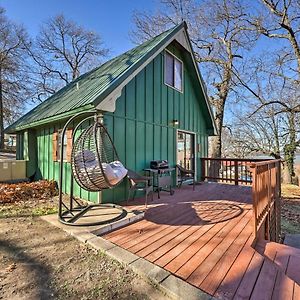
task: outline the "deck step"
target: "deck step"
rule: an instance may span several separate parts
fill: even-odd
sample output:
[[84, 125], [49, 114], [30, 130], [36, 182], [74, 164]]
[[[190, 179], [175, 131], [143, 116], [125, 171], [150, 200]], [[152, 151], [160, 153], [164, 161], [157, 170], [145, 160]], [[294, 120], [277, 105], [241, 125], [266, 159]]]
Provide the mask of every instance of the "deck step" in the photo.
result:
[[285, 245], [273, 242], [263, 241], [259, 241], [256, 246], [256, 249], [260, 254], [269, 259], [283, 272], [291, 279], [300, 285], [300, 274], [299, 270], [300, 260], [300, 249]]

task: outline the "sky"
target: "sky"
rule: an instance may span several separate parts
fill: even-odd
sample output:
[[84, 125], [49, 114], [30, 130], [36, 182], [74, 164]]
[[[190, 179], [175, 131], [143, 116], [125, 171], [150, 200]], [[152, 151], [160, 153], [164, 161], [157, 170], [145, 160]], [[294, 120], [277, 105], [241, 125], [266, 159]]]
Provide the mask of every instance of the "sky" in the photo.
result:
[[130, 40], [129, 33], [133, 26], [132, 19], [132, 14], [134, 10], [155, 10], [158, 6], [158, 1], [154, 0], [63, 0], [0, 0], [0, 6], [5, 7], [8, 18], [19, 23], [23, 24], [31, 36], [36, 36], [39, 30], [40, 25], [52, 16], [62, 13], [67, 17], [77, 22], [86, 28], [96, 32], [102, 37], [106, 47], [111, 49], [110, 56], [115, 56], [126, 51], [134, 46]]

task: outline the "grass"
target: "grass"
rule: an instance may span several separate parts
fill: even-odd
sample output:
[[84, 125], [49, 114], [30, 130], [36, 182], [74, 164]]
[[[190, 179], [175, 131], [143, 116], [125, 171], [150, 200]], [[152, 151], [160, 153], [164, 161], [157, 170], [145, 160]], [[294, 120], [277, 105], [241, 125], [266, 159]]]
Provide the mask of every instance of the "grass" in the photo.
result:
[[0, 218], [21, 217], [31, 217], [57, 213], [58, 209], [56, 201], [52, 199], [48, 199], [48, 201], [44, 200], [42, 201], [36, 200], [25, 202], [23, 201], [10, 204], [3, 204], [0, 208]]

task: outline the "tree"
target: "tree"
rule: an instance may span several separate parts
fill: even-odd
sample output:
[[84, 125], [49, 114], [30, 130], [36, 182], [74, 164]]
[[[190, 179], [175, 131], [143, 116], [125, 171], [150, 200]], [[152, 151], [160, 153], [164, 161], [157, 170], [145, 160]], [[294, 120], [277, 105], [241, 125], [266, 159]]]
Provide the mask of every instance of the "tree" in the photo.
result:
[[215, 114], [215, 120], [218, 132], [217, 136], [213, 138], [212, 145], [212, 157], [221, 157], [222, 141], [222, 134], [224, 119], [225, 107], [233, 87], [235, 83], [233, 79], [233, 68], [237, 71], [242, 64], [242, 60], [244, 52], [250, 49], [257, 37], [247, 20], [247, 7], [245, 2], [237, 0], [225, 0], [221, 1], [215, 0], [206, 1], [186, 0], [161, 0], [162, 8], [159, 12], [153, 14], [145, 12], [135, 12], [133, 20], [135, 27], [131, 35], [135, 42], [141, 42], [185, 20], [187, 22], [192, 43], [196, 58], [202, 68], [208, 84], [208, 89], [210, 97], [210, 101], [214, 108]]
[[43, 25], [36, 39], [34, 49], [30, 51], [32, 57], [36, 65], [36, 74], [37, 98], [41, 100], [54, 93], [60, 88], [77, 78], [80, 74], [85, 72], [98, 65], [103, 58], [108, 54], [108, 49], [103, 47], [103, 43], [100, 37], [97, 33], [88, 30], [77, 24], [73, 20], [68, 20], [62, 15], [58, 15], [47, 22]]
[[[295, 175], [294, 166], [295, 154], [297, 149], [300, 145], [299, 132], [299, 115], [300, 111], [299, 96], [300, 70], [300, 48], [299, 44], [300, 32], [300, 1], [280, 0], [276, 1], [270, 0], [261, 0], [262, 6], [259, 12], [256, 16], [249, 18], [249, 24], [255, 27], [258, 33], [265, 37], [270, 41], [274, 40], [278, 42], [274, 50], [268, 49], [269, 64], [263, 63], [257, 59], [256, 65], [260, 67], [251, 76], [252, 82], [245, 80], [245, 76], [239, 76], [235, 74], [240, 83], [258, 102], [252, 115], [260, 113], [264, 110], [268, 110], [271, 106], [274, 116], [280, 117], [284, 125], [280, 129], [279, 136], [283, 139], [281, 142], [285, 162], [284, 175], [285, 182], [292, 183]], [[257, 73], [264, 73], [264, 77], [257, 77]], [[256, 85], [253, 85], [253, 78], [256, 78]], [[268, 86], [261, 87], [266, 83]]]
[[0, 7], [0, 149], [4, 148], [4, 123], [8, 124], [23, 112], [24, 103], [30, 96], [30, 80], [27, 75], [27, 71], [28, 71], [26, 62], [27, 58], [28, 38], [27, 34], [24, 28], [12, 22], [6, 18], [4, 9]]

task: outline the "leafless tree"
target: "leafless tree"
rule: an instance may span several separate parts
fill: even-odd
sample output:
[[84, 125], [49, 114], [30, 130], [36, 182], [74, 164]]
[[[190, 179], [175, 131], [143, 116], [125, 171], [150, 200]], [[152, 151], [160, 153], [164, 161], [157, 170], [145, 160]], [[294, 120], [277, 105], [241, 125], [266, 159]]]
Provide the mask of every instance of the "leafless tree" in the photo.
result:
[[[295, 153], [300, 145], [299, 134], [299, 126], [300, 100], [299, 96], [300, 72], [300, 48], [299, 44], [300, 32], [300, 1], [280, 0], [276, 1], [270, 0], [261, 0], [262, 5], [258, 14], [253, 17], [249, 18], [249, 25], [255, 27], [258, 33], [267, 38], [269, 42], [277, 43], [276, 48], [273, 52], [271, 46], [267, 55], [263, 61], [256, 60], [256, 70], [251, 76], [251, 82], [247, 80], [245, 74], [235, 75], [242, 87], [248, 91], [258, 101], [252, 115], [259, 114], [263, 111], [267, 111], [270, 106], [274, 112], [274, 115], [280, 116], [284, 125], [280, 130], [279, 136], [283, 138], [282, 149], [284, 153], [285, 167], [285, 181], [291, 183], [295, 175], [294, 168]], [[261, 77], [257, 76], [258, 73], [265, 74]], [[257, 78], [254, 82], [252, 78]]]
[[108, 53], [108, 49], [105, 48], [99, 34], [88, 30], [71, 20], [67, 20], [63, 15], [58, 15], [47, 22], [42, 26], [36, 39], [34, 49], [30, 51], [32, 57], [36, 65], [35, 69], [36, 75], [36, 82], [38, 99], [42, 100], [50, 94], [54, 93], [60, 88], [77, 78], [81, 73], [85, 72], [98, 65], [101, 61]]
[[135, 27], [131, 35], [134, 41], [139, 42], [146, 40], [164, 30], [185, 20], [187, 22], [196, 58], [202, 68], [208, 87], [211, 103], [213, 105], [215, 113], [215, 120], [219, 134], [212, 140], [212, 157], [221, 157], [222, 141], [222, 134], [224, 119], [225, 106], [234, 85], [233, 74], [232, 72], [233, 68], [237, 71], [242, 63], [244, 53], [248, 51], [252, 46], [257, 37], [253, 30], [253, 26], [248, 22], [247, 13], [247, 2], [238, 0], [225, 0], [221, 1], [215, 0], [204, 1], [188, 0], [161, 0], [162, 8], [161, 10], [153, 14], [145, 12], [135, 12], [133, 19]]
[[4, 148], [4, 125], [9, 123], [22, 113], [26, 101], [30, 96], [30, 84], [27, 72], [27, 57], [28, 39], [27, 34], [23, 27], [16, 24], [7, 19], [4, 8], [0, 8], [0, 149]]

